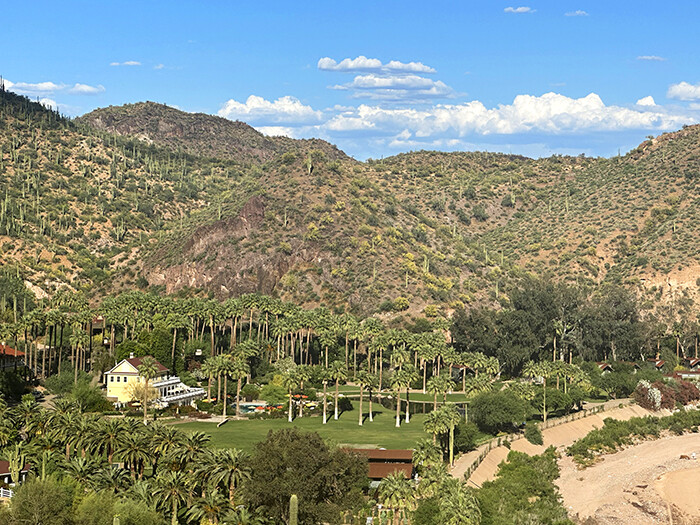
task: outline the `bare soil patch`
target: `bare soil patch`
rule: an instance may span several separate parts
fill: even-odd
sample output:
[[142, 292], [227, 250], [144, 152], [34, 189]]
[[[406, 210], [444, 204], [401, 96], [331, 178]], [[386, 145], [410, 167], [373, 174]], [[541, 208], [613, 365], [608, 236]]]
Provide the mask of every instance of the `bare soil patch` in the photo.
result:
[[570, 457], [562, 457], [559, 462], [561, 476], [556, 482], [562, 495], [564, 504], [572, 518], [588, 525], [617, 525], [660, 524], [691, 525], [700, 524], [700, 514], [694, 515], [692, 509], [700, 495], [697, 484], [700, 479], [700, 461], [680, 459], [681, 455], [690, 456], [694, 451], [700, 458], [700, 434], [688, 434], [681, 436], [669, 437], [637, 444], [615, 454], [603, 456], [596, 464], [581, 471]]

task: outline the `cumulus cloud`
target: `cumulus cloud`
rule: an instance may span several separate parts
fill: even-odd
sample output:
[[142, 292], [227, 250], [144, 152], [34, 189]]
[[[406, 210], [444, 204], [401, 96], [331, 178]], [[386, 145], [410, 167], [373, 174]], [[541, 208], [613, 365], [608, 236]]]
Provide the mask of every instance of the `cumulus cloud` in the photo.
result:
[[137, 61], [129, 60], [130, 61], [118, 62], [112, 62], [108, 65], [116, 67], [123, 66], [142, 66], [141, 62]]
[[4, 81], [6, 89], [19, 94], [30, 95], [38, 95], [50, 93], [64, 89], [65, 85], [52, 82], [44, 82], [34, 83], [18, 82], [14, 83], [6, 79]]
[[104, 86], [100, 85], [96, 86], [91, 86], [86, 84], [77, 83], [66, 91], [71, 94], [84, 95], [95, 95], [104, 92], [105, 90]]
[[39, 100], [40, 103], [44, 106], [51, 109], [56, 110], [58, 109], [58, 105], [55, 100], [45, 97]]
[[655, 99], [651, 96], [647, 96], [637, 100], [636, 105], [641, 106], [656, 106]]
[[663, 57], [655, 55], [641, 55], [637, 57], [637, 60], [646, 61], [666, 61], [667, 59]]
[[394, 76], [383, 76], [371, 74], [356, 76], [352, 82], [346, 84], [331, 86], [333, 90], [354, 90], [353, 98], [368, 98], [376, 100], [399, 101], [404, 101], [437, 98], [443, 98], [452, 96], [453, 90], [443, 82], [434, 80], [416, 75]]
[[606, 106], [598, 95], [593, 93], [577, 99], [554, 93], [548, 93], [541, 96], [518, 95], [511, 104], [488, 108], [478, 100], [456, 105], [437, 105], [426, 109], [406, 108], [385, 108], [361, 104], [354, 112], [345, 112], [336, 116], [327, 122], [325, 126], [329, 131], [372, 131], [395, 134], [407, 130], [417, 139], [433, 137], [440, 138], [461, 138], [476, 135], [553, 134], [575, 134], [595, 131], [648, 130], [674, 129], [684, 124], [696, 122], [694, 118], [650, 107], [633, 109], [619, 106]]
[[[73, 95], [94, 95], [106, 91], [103, 85], [93, 86], [80, 83], [76, 83], [72, 86], [65, 84], [48, 81], [35, 83], [19, 82], [13, 82], [8, 80], [4, 80], [5, 89], [20, 94], [33, 97], [45, 97], [57, 93], [65, 93]], [[52, 99], [46, 98], [47, 100], [55, 104]]]
[[434, 69], [420, 62], [403, 62], [392, 60], [386, 63], [382, 63], [379, 59], [366, 57], [361, 55], [353, 59], [346, 58], [338, 62], [329, 57], [320, 58], [317, 64], [318, 69], [324, 71], [349, 72], [367, 72], [400, 74], [401, 73], [415, 73], [428, 74], [435, 73]]
[[292, 138], [296, 138], [294, 129], [290, 127], [280, 126], [257, 126], [256, 129], [260, 132], [267, 136], [272, 136], [270, 137], [279, 136], [284, 136]]
[[250, 95], [244, 104], [233, 99], [228, 100], [218, 112], [218, 116], [234, 120], [242, 120], [257, 126], [275, 126], [280, 124], [297, 125], [317, 123], [322, 120], [322, 112], [314, 109], [291, 96], [285, 96], [273, 101], [269, 101], [259, 96]]
[[155, 65], [153, 69], [158, 70], [164, 69], [165, 67], [165, 65], [161, 63], [156, 65]]
[[695, 101], [700, 100], [700, 83], [694, 85], [684, 81], [677, 84], [671, 85], [668, 90], [667, 95], [670, 98], [686, 101]]
[[588, 16], [587, 12], [583, 10], [578, 10], [574, 11], [565, 13], [565, 16], [570, 17], [584, 16]]
[[527, 13], [533, 13], [536, 11], [530, 7], [525, 6], [521, 6], [519, 7], [506, 7], [503, 12], [510, 13], [514, 13], [518, 14]]

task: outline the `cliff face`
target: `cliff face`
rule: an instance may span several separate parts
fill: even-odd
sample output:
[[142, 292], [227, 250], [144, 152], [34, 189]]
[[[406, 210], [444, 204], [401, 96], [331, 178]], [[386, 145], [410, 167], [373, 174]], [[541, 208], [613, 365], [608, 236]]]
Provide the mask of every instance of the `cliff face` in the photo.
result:
[[265, 212], [265, 204], [263, 198], [256, 196], [249, 199], [238, 215], [201, 226], [182, 242], [181, 262], [171, 265], [156, 265], [147, 269], [147, 279], [151, 285], [164, 285], [167, 292], [172, 293], [184, 288], [201, 288], [210, 290], [222, 298], [253, 292], [271, 294], [280, 280], [293, 266], [315, 259], [315, 253], [305, 249], [289, 254], [264, 254], [241, 250], [240, 244], [251, 239], [259, 230], [264, 220]]
[[242, 163], [265, 162], [289, 150], [296, 149], [305, 150], [318, 149], [332, 159], [346, 157], [343, 153], [334, 146], [320, 139], [296, 140], [285, 137], [267, 137], [245, 123], [201, 113], [187, 113], [163, 104], [147, 102], [98, 109], [76, 119], [77, 122], [102, 131], [135, 137], [142, 140], [176, 150], [181, 149], [189, 154], [237, 161]]

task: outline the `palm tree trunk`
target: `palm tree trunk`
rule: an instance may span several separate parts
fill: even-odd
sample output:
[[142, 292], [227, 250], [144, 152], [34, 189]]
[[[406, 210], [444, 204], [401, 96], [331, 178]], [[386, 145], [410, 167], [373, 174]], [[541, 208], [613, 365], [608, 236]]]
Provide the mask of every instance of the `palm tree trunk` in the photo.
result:
[[236, 416], [240, 416], [240, 397], [241, 383], [241, 379], [239, 376], [237, 384], [236, 403]]
[[410, 385], [407, 385], [406, 392], [406, 409], [405, 422], [408, 423], [410, 422], [410, 408], [409, 393]]
[[147, 377], [144, 377], [144, 396], [142, 401], [143, 405], [144, 419], [144, 424], [148, 423], [147, 422], [147, 416], [148, 394], [148, 385], [149, 381]]
[[327, 424], [327, 383], [325, 380], [323, 383], [323, 424]]
[[177, 335], [177, 327], [175, 327], [173, 333], [172, 347], [171, 354], [171, 365], [173, 373], [175, 373], [175, 351]]
[[362, 412], [363, 404], [363, 385], [360, 385], [360, 390], [359, 411], [359, 426], [363, 426], [363, 410]]
[[290, 386], [289, 391], [289, 399], [288, 418], [288, 422], [292, 423], [292, 396], [291, 394], [292, 390]]
[[178, 506], [176, 498], [173, 496], [172, 508], [172, 512], [171, 525], [178, 525], [177, 512], [177, 508]]
[[334, 420], [338, 420], [338, 398], [339, 394], [338, 391], [339, 385], [339, 381], [340, 380], [336, 379], [335, 386], [335, 390], [334, 411]]
[[228, 374], [224, 374], [224, 387], [223, 408], [223, 417], [225, 418], [227, 415], [227, 384]]
[[369, 409], [369, 421], [372, 422], [373, 422], [373, 418], [372, 401], [372, 391], [370, 388], [368, 393]]
[[394, 425], [398, 428], [400, 428], [400, 392], [401, 391], [397, 390], [396, 403], [396, 425]]

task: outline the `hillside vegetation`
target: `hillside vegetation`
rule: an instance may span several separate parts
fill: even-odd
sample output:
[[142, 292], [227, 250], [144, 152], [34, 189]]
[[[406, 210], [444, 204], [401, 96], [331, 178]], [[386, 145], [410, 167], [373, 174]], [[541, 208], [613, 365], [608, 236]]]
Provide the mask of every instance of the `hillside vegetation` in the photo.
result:
[[368, 315], [380, 311], [438, 314], [466, 305], [506, 303], [508, 289], [529, 271], [582, 285], [609, 282], [635, 288], [650, 305], [697, 298], [700, 270], [700, 240], [697, 235], [700, 168], [700, 127], [691, 127], [647, 141], [625, 156], [608, 159], [557, 156], [538, 160], [504, 154], [415, 152], [360, 164], [325, 142], [265, 137], [245, 124], [148, 103], [106, 108], [71, 121], [21, 97], [5, 92], [0, 94], [0, 233], [5, 265], [47, 294], [63, 284], [94, 293], [114, 288], [149, 287], [170, 293], [202, 291], [221, 298], [257, 291], [311, 307], [321, 305]]

